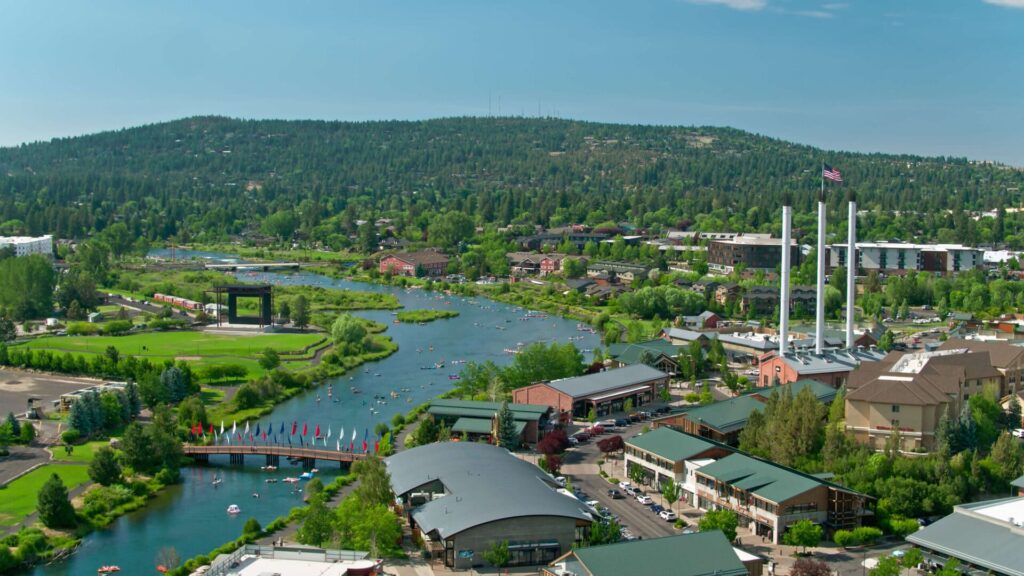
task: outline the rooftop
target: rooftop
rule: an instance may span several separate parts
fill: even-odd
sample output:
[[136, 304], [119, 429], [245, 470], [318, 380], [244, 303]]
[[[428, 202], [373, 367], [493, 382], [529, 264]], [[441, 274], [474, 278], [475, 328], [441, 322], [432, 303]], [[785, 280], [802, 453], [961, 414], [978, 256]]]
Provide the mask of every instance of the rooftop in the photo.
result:
[[788, 468], [767, 461], [754, 458], [738, 452], [729, 455], [699, 469], [700, 474], [714, 478], [778, 504], [811, 490], [823, 482], [808, 475], [804, 475]]
[[667, 374], [644, 364], [637, 364], [616, 369], [604, 371], [592, 374], [551, 381], [547, 383], [550, 387], [575, 398], [584, 397], [624, 387], [647, 383], [656, 380], [667, 378]]
[[1024, 522], [1024, 498], [1017, 497], [955, 506], [953, 513], [907, 537], [908, 541], [918, 546], [960, 559], [982, 569], [1012, 576], [1024, 576], [1024, 530], [1021, 526]]
[[718, 445], [698, 437], [680, 432], [666, 426], [662, 426], [643, 434], [628, 439], [626, 443], [636, 448], [649, 452], [672, 462], [676, 462], [689, 459]]
[[671, 574], [675, 576], [746, 576], [747, 572], [738, 555], [720, 531], [710, 531], [657, 538], [575, 549], [570, 555], [576, 559], [576, 566], [581, 567], [580, 576], [617, 576], [625, 574]]
[[[436, 399], [431, 401], [428, 413], [436, 415], [489, 419], [501, 409], [501, 402], [473, 401], [446, 399]], [[550, 407], [544, 405], [508, 403], [508, 408], [512, 412], [514, 420], [522, 420], [537, 421], [550, 411]]]
[[837, 390], [816, 380], [804, 379], [794, 382], [785, 384], [775, 387], [756, 389], [752, 393], [703, 406], [699, 406], [686, 411], [685, 415], [688, 420], [700, 422], [722, 433], [728, 433], [744, 428], [752, 412], [761, 410], [773, 390], [783, 391], [789, 389], [794, 397], [800, 393], [804, 388], [810, 388], [820, 402], [829, 402], [836, 397]]
[[400, 452], [385, 460], [394, 492], [401, 496], [436, 480], [444, 486], [445, 496], [433, 500], [413, 510], [413, 517], [426, 533], [435, 531], [444, 539], [478, 525], [516, 517], [533, 516], [549, 516], [569, 518], [586, 522], [592, 521], [583, 504], [556, 492], [557, 484], [539, 468], [512, 455], [504, 449], [486, 444], [465, 442], [440, 442]]

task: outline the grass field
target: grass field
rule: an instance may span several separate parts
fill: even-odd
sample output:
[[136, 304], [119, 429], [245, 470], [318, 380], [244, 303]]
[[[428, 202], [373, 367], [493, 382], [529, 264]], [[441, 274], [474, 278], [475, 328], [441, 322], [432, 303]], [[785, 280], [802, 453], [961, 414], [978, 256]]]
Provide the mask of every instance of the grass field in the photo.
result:
[[52, 336], [37, 338], [20, 345], [33, 349], [47, 350], [60, 354], [65, 352], [90, 356], [104, 353], [108, 346], [115, 346], [122, 355], [144, 356], [155, 362], [179, 359], [189, 361], [197, 367], [213, 365], [241, 365], [247, 369], [247, 378], [259, 377], [266, 372], [258, 365], [258, 360], [265, 348], [274, 348], [281, 356], [283, 365], [292, 369], [300, 369], [308, 366], [316, 348], [303, 353], [304, 349], [323, 339], [324, 335], [315, 333], [303, 334], [268, 334], [249, 336], [230, 336], [191, 331], [173, 331], [135, 334], [123, 336]]
[[51, 450], [56, 461], [73, 462], [85, 464], [91, 463], [98, 449], [105, 446], [109, 446], [109, 442], [101, 440], [99, 441], [94, 441], [79, 445], [75, 445], [72, 454], [67, 454], [62, 446], [53, 446]]
[[91, 353], [103, 353], [109, 345], [126, 354], [172, 358], [183, 356], [229, 356], [255, 358], [266, 348], [272, 348], [281, 353], [298, 353], [324, 337], [319, 334], [269, 334], [254, 336], [231, 336], [188, 331], [146, 333], [122, 336], [83, 336], [38, 338], [24, 344], [29, 348]]
[[0, 491], [0, 526], [11, 526], [19, 524], [24, 518], [36, 509], [37, 495], [40, 489], [53, 473], [57, 473], [62, 479], [69, 492], [75, 487], [88, 481], [87, 466], [83, 465], [64, 465], [51, 464], [43, 466], [12, 482], [4, 489]]

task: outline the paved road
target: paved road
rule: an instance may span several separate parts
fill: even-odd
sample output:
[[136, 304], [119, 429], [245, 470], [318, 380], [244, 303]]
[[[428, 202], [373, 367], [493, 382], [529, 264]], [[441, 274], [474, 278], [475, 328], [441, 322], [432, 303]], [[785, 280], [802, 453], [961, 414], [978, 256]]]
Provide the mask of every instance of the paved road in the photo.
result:
[[[648, 506], [642, 505], [633, 498], [613, 499], [606, 493], [614, 486], [598, 474], [597, 461], [603, 457], [596, 445], [597, 440], [614, 434], [608, 433], [602, 436], [584, 443], [572, 449], [566, 454], [563, 474], [570, 478], [574, 488], [580, 489], [588, 495], [610, 509], [613, 514], [619, 517], [620, 524], [626, 527], [635, 535], [646, 539], [671, 535], [681, 533], [672, 524], [661, 519], [658, 515], [651, 512]], [[621, 456], [615, 456], [603, 465], [603, 469], [611, 476], [621, 480], [625, 479]], [[644, 424], [636, 423], [616, 433], [627, 439], [640, 432]], [[649, 493], [656, 502], [663, 503], [659, 494]]]

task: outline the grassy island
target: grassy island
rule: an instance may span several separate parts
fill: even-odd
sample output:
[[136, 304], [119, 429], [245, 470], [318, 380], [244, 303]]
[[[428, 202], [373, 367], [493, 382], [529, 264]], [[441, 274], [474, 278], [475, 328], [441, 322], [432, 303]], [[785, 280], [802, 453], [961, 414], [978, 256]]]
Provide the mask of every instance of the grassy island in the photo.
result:
[[396, 316], [397, 320], [401, 322], [410, 323], [428, 322], [436, 320], [457, 317], [460, 312], [449, 310], [419, 309], [421, 310], [410, 310], [398, 312]]

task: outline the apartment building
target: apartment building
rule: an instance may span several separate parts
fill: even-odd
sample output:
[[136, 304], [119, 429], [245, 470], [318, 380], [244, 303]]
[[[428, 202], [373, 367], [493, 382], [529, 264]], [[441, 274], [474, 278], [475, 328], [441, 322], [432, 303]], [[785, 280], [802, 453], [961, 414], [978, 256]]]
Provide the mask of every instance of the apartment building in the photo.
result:
[[[979, 268], [984, 264], [984, 250], [956, 244], [921, 244], [890, 242], [857, 242], [857, 271], [862, 274], [872, 270], [889, 274], [899, 274], [911, 271], [919, 271], [943, 273], [952, 273]], [[847, 266], [848, 259], [848, 244], [839, 243], [828, 246], [828, 269], [832, 270], [840, 266]]]
[[[739, 236], [729, 240], [715, 240], [710, 243], [708, 251], [708, 265], [710, 270], [726, 274], [730, 273], [738, 266], [742, 264], [747, 270], [762, 270], [773, 271], [781, 264], [782, 246], [782, 239], [747, 236]], [[801, 253], [797, 243], [793, 240], [790, 245], [791, 261], [793, 266], [799, 266]]]

